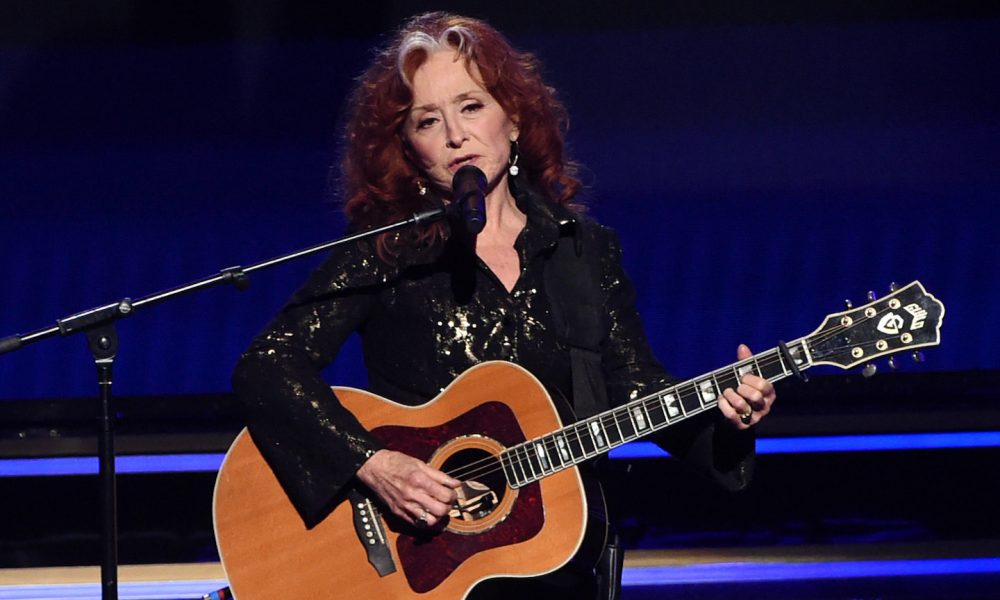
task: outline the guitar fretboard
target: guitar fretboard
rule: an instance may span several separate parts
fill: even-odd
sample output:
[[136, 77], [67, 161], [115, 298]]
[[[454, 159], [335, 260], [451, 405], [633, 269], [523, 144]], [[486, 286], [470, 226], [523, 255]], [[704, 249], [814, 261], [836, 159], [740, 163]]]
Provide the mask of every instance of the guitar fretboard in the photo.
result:
[[[754, 374], [774, 382], [813, 365], [807, 342], [802, 338], [787, 345], [788, 355], [776, 348], [684, 382], [573, 424], [541, 437], [529, 440], [501, 452], [501, 463], [509, 485], [517, 488], [598, 456], [626, 443], [640, 439], [702, 412], [715, 408], [723, 390], [737, 387], [743, 374]], [[786, 364], [788, 357], [795, 365]]]

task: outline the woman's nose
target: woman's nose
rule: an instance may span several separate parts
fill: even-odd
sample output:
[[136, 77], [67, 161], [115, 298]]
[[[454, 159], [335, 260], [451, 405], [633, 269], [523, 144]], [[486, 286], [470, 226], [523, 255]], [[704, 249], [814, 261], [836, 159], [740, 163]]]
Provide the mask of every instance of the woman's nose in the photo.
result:
[[460, 148], [467, 138], [465, 130], [459, 121], [455, 120], [449, 120], [446, 124], [447, 145], [451, 148]]

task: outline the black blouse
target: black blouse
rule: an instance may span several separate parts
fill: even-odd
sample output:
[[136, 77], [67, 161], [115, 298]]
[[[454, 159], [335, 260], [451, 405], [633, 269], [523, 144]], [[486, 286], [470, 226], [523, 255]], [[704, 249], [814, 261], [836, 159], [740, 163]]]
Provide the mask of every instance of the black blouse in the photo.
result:
[[[385, 263], [364, 243], [335, 250], [256, 339], [240, 360], [233, 377], [235, 392], [244, 404], [250, 433], [308, 527], [320, 522], [332, 509], [360, 466], [380, 446], [339, 403], [320, 374], [352, 333], [360, 333], [371, 392], [403, 404], [416, 405], [429, 401], [465, 370], [485, 360], [512, 360], [530, 371], [553, 393], [573, 401], [569, 350], [555, 331], [544, 272], [559, 241], [561, 220], [574, 219], [588, 243], [597, 244], [599, 282], [608, 328], [600, 350], [609, 401], [614, 406], [669, 385], [672, 380], [652, 355], [635, 308], [633, 287], [621, 267], [621, 251], [616, 234], [588, 219], [575, 218], [566, 210], [529, 193], [518, 195], [518, 206], [527, 214], [527, 224], [514, 244], [522, 265], [518, 281], [509, 293], [462, 235], [452, 235], [441, 247], [404, 253], [394, 266]], [[743, 487], [749, 478], [754, 436], [725, 426], [715, 427], [718, 416], [706, 415], [672, 427], [658, 441], [676, 456], [688, 457], [701, 464], [727, 487]]]

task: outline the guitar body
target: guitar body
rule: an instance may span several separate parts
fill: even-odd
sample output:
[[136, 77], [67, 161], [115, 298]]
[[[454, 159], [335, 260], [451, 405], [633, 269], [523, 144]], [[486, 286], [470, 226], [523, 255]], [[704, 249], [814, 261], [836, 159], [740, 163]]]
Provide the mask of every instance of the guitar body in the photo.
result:
[[[367, 513], [359, 517], [357, 502], [342, 502], [325, 520], [309, 531], [305, 526], [246, 430], [242, 431], [226, 455], [217, 480], [214, 502], [216, 540], [232, 592], [238, 600], [272, 600], [276, 598], [374, 598], [452, 600], [465, 597], [477, 582], [493, 577], [529, 577], [551, 572], [566, 564], [581, 549], [588, 526], [588, 492], [578, 468], [572, 467], [512, 490], [496, 457], [503, 449], [563, 427], [553, 401], [533, 375], [511, 363], [487, 362], [468, 370], [429, 404], [411, 408], [356, 389], [334, 388], [338, 398], [358, 419], [362, 425], [391, 449], [417, 457], [465, 482], [466, 507], [453, 512], [443, 532], [417, 531], [391, 515], [372, 514], [373, 502], [367, 504]], [[377, 546], [383, 538], [395, 570], [381, 575], [369, 560], [368, 545]], [[357, 529], [360, 517], [385, 526], [374, 530]], [[603, 515], [603, 499], [600, 506], [590, 508]]]

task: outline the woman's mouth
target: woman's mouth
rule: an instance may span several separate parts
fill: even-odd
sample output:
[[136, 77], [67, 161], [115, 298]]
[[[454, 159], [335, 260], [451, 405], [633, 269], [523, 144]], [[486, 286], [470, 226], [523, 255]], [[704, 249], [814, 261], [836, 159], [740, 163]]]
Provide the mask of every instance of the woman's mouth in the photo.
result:
[[470, 155], [472, 154], [458, 157], [452, 161], [449, 165], [449, 170], [455, 171], [462, 166], [469, 164], [473, 164], [478, 157], [478, 155]]

